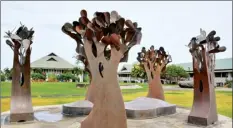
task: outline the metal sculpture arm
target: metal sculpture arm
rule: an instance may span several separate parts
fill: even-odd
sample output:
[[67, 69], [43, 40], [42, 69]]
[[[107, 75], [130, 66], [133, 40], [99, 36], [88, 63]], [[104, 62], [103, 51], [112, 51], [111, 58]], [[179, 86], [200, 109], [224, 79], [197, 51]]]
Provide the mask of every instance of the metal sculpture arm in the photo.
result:
[[203, 56], [204, 56], [202, 51], [205, 49], [206, 53], [206, 56], [209, 61], [208, 62], [208, 67], [209, 67], [211, 71], [213, 71], [215, 66], [215, 53], [223, 52], [227, 49], [226, 48], [225, 46], [220, 47], [218, 43], [219, 40], [220, 42], [220, 37], [214, 37], [214, 36], [216, 33], [216, 31], [211, 31], [206, 37], [205, 30], [204, 32], [201, 28], [200, 34], [201, 33], [199, 36], [195, 37], [192, 38], [188, 46], [190, 48], [189, 50], [192, 55], [194, 59], [197, 63], [197, 65], [194, 65], [194, 70], [198, 70], [200, 72], [203, 67]]

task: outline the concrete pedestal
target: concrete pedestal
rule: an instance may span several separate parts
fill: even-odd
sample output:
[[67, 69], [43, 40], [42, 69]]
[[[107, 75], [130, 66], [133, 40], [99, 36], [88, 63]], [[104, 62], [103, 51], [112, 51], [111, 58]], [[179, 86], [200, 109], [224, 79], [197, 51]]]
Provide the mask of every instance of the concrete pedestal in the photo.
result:
[[86, 100], [80, 100], [82, 101], [78, 101], [67, 104], [64, 104], [62, 107], [62, 114], [65, 116], [71, 116], [69, 117], [79, 116], [88, 115], [90, 112], [93, 106], [93, 105], [90, 101]]
[[125, 102], [125, 107], [127, 115], [128, 118], [139, 119], [143, 119], [152, 118], [164, 115], [168, 115], [176, 113], [176, 105], [172, 104], [170, 104], [162, 100], [152, 98], [144, 97], [140, 97], [134, 100], [129, 102]]

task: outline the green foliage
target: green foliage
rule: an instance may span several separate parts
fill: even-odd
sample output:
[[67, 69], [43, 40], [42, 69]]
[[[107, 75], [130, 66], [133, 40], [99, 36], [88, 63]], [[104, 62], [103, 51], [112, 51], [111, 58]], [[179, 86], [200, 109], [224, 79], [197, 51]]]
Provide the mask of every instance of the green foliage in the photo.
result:
[[6, 78], [5, 74], [1, 71], [1, 75], [0, 78], [1, 76], [1, 81], [5, 81], [6, 79]]
[[9, 69], [10, 68], [6, 68], [5, 67], [4, 72], [6, 79], [11, 80], [12, 80], [13, 68]]
[[34, 69], [34, 73], [38, 73], [42, 74], [43, 72], [44, 71], [40, 68], [36, 69]]
[[48, 81], [51, 82], [55, 82], [57, 80], [57, 76], [53, 73], [49, 74], [48, 75]]
[[77, 80], [77, 79], [72, 73], [68, 72], [69, 73], [64, 73], [57, 76], [57, 80], [62, 81], [67, 81], [71, 79], [73, 80]]
[[233, 81], [231, 80], [227, 80], [227, 78], [225, 84], [228, 88], [232, 88], [232, 83]]
[[46, 76], [40, 73], [32, 73], [31, 76], [32, 79], [35, 80], [45, 80], [46, 78]]
[[177, 65], [171, 64], [173, 65], [168, 65], [165, 72], [168, 77], [175, 77], [178, 78], [176, 77], [181, 78], [188, 78], [189, 76], [189, 74], [185, 71], [183, 67]]
[[73, 71], [73, 74], [78, 75], [82, 73], [84, 71], [78, 67], [74, 67], [72, 71]]
[[188, 78], [189, 76], [189, 74], [185, 71], [183, 67], [173, 64], [171, 65], [169, 65], [167, 66], [165, 72], [163, 73], [167, 75], [165, 75], [167, 80], [168, 79], [169, 79], [171, 83], [176, 84], [177, 84], [177, 83], [180, 78]]
[[136, 77], [142, 78], [146, 78], [146, 73], [142, 67], [138, 64], [135, 64], [133, 67], [132, 71], [131, 69], [131, 76]]
[[84, 77], [83, 82], [90, 82], [90, 79], [88, 74], [85, 74]]

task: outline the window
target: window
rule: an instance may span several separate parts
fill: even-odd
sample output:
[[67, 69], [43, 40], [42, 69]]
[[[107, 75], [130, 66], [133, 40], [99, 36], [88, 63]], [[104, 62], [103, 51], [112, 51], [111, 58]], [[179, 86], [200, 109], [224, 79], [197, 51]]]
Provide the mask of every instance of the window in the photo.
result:
[[215, 77], [221, 77], [221, 73], [215, 73]]
[[193, 77], [194, 76], [193, 73], [188, 74], [191, 76], [189, 77]]
[[124, 66], [121, 71], [127, 70]]
[[119, 74], [119, 77], [127, 77], [127, 74]]
[[51, 57], [51, 58], [46, 61], [58, 61], [56, 60], [55, 59]]
[[222, 72], [222, 77], [226, 78], [227, 76], [228, 78], [228, 73], [226, 72]]

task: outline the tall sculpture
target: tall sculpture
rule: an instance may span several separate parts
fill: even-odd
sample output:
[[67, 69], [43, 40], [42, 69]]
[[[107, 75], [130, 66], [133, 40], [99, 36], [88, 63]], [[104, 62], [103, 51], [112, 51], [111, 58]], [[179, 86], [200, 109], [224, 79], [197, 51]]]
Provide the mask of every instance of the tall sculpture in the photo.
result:
[[5, 33], [8, 34], [4, 37], [9, 38], [11, 39], [9, 41], [7, 38], [6, 42], [14, 52], [13, 63], [12, 85], [11, 94], [10, 117], [10, 122], [17, 122], [34, 120], [34, 116], [31, 97], [31, 92], [30, 71], [30, 57], [32, 48], [30, 47], [33, 42], [32, 41], [34, 30], [31, 28], [30, 30], [25, 26], [21, 24], [21, 25], [15, 33], [9, 31]]
[[214, 80], [215, 58], [215, 53], [222, 52], [226, 51], [226, 47], [222, 46], [221, 48], [218, 44], [219, 39], [220, 41], [220, 37], [214, 37], [216, 33], [216, 31], [212, 31], [207, 35], [206, 36], [206, 32], [201, 29], [200, 30], [200, 36], [194, 37], [191, 40], [188, 46], [193, 59], [194, 84], [194, 97], [192, 109], [188, 117], [188, 122], [191, 123], [201, 125], [208, 125], [213, 123], [217, 121], [218, 119], [216, 107], [216, 103], [214, 85], [215, 84]]
[[63, 31], [74, 38], [77, 42], [77, 46], [76, 50], [80, 55], [87, 60], [88, 65], [87, 67], [91, 74], [91, 85], [88, 89], [88, 95], [92, 95], [91, 101], [92, 101], [94, 105], [91, 112], [88, 116], [81, 124], [81, 128], [127, 128], [126, 115], [123, 99], [117, 78], [117, 69], [120, 62], [126, 62], [128, 58], [128, 52], [132, 46], [140, 43], [142, 34], [141, 33], [141, 28], [138, 28], [136, 22], [134, 23], [130, 20], [126, 20], [122, 17], [115, 11], [110, 12], [95, 12], [94, 17], [91, 21], [87, 18], [87, 13], [85, 10], [81, 10], [81, 16], [78, 21], [74, 21], [73, 24], [67, 23], [62, 27], [64, 27]]
[[149, 50], [146, 51], [145, 47], [142, 48], [141, 52], [138, 53], [138, 55], [137, 59], [140, 63], [140, 64], [144, 69], [147, 75], [148, 80], [149, 84], [149, 89], [147, 97], [159, 99], [164, 100], [164, 93], [161, 82], [160, 76], [161, 72], [165, 71], [166, 67], [166, 65], [172, 61], [171, 58], [171, 56], [166, 53], [163, 47], [161, 47], [157, 50], [155, 49], [153, 45], [152, 45]]

